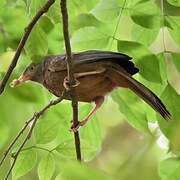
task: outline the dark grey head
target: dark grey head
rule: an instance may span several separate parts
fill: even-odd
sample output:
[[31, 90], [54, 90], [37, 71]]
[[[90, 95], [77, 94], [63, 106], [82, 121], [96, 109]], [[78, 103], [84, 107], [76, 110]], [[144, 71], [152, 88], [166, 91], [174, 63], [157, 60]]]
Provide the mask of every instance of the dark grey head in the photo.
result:
[[39, 64], [32, 63], [28, 65], [25, 70], [20, 76], [18, 79], [13, 80], [13, 82], [11, 84], [12, 87], [15, 87], [20, 84], [26, 81], [30, 80], [35, 81], [41, 83], [42, 81], [42, 66], [43, 65]]

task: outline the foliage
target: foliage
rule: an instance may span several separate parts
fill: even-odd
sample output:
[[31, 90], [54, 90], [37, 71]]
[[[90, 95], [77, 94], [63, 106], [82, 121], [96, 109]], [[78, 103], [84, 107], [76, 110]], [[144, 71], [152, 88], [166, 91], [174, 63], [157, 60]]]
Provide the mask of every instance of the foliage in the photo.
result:
[[[75, 151], [73, 137], [68, 131], [72, 115], [69, 102], [65, 101], [50, 110], [39, 120], [31, 139], [18, 158], [12, 174], [12, 179], [32, 179], [31, 174], [36, 179], [44, 180], [53, 179], [103, 179], [147, 179], [178, 180], [180, 176], [179, 169], [180, 142], [179, 144], [180, 130], [179, 120], [180, 114], [179, 76], [180, 70], [180, 53], [179, 49], [180, 39], [179, 29], [180, 25], [180, 1], [168, 0], [93, 0], [89, 1], [83, 0], [68, 0], [69, 26], [73, 51], [81, 51], [89, 49], [96, 49], [117, 51], [130, 55], [140, 71], [136, 78], [155, 92], [167, 106], [172, 114], [171, 122], [166, 122], [128, 89], [114, 90], [98, 114], [92, 118], [88, 125], [80, 130], [82, 145], [83, 160], [88, 162], [86, 166], [73, 161], [75, 157]], [[33, 83], [28, 83], [14, 89], [7, 87], [6, 91], [0, 98], [0, 151], [3, 152], [10, 141], [29, 117], [53, 97], [43, 88]], [[4, 74], [13, 56], [24, 29], [27, 24], [46, 0], [1, 0], [0, 7], [0, 78]], [[48, 54], [64, 53], [64, 46], [59, 1], [56, 0], [55, 4], [50, 8], [49, 12], [42, 17], [33, 30], [28, 40], [12, 78], [17, 77], [28, 63], [41, 61]], [[167, 137], [169, 153], [164, 153], [165, 150], [159, 148], [156, 143], [157, 137], [156, 131], [161, 129], [160, 137]], [[79, 108], [80, 120], [89, 112], [92, 106], [81, 103]], [[0, 170], [0, 179], [2, 179], [9, 164], [5, 168]], [[120, 138], [118, 132], [111, 130], [116, 127], [117, 131], [122, 130], [121, 136], [126, 138]], [[138, 132], [126, 125], [125, 120], [140, 132]], [[138, 140], [139, 136], [143, 136], [143, 141]], [[159, 163], [159, 176], [156, 170]], [[150, 126], [157, 125], [155, 130]], [[109, 153], [108, 145], [112, 148]], [[101, 146], [104, 141], [105, 145]], [[122, 141], [120, 145], [119, 139]], [[121, 145], [121, 149], [117, 148]], [[158, 163], [163, 158], [164, 160]]]

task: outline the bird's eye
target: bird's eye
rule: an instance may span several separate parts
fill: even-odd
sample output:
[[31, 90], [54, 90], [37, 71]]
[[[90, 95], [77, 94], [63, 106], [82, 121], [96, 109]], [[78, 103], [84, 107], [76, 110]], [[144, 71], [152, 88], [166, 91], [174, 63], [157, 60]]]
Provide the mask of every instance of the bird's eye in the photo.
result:
[[30, 71], [33, 71], [34, 70], [34, 66], [31, 66], [30, 69]]

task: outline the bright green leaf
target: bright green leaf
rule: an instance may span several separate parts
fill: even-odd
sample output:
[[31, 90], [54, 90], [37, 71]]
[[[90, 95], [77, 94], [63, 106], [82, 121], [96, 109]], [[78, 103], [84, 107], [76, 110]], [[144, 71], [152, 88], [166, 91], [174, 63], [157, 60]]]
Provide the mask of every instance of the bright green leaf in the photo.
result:
[[67, 180], [90, 180], [94, 179], [103, 180], [109, 180], [111, 179], [108, 175], [101, 171], [91, 167], [89, 167], [85, 164], [80, 164], [76, 162], [71, 162], [73, 161], [69, 162], [63, 163], [61, 168], [62, 172], [62, 177]]
[[39, 25], [43, 30], [47, 35], [53, 28], [54, 27], [52, 22], [50, 18], [46, 16], [42, 16], [40, 20], [39, 21]]
[[138, 3], [132, 7], [130, 12], [132, 20], [139, 25], [140, 25], [146, 28], [152, 28], [159, 29], [159, 28], [161, 25], [161, 13], [157, 6], [156, 5], [153, 1], [148, 1], [146, 2], [142, 2]]
[[179, 180], [180, 178], [180, 159], [178, 158], [167, 158], [169, 159], [164, 160], [160, 163], [159, 170], [159, 174], [162, 179], [163, 180]]
[[51, 6], [46, 14], [52, 21], [52, 22], [56, 24], [56, 23], [60, 23], [61, 22], [60, 9], [60, 5], [59, 1], [55, 1], [55, 3]]
[[171, 28], [168, 28], [169, 31], [172, 37], [177, 44], [180, 44], [179, 27], [180, 29], [180, 17], [167, 16], [166, 19], [166, 21], [170, 24]]
[[62, 176], [62, 174], [60, 174], [54, 179], [57, 180], [65, 180]]
[[53, 175], [55, 168], [55, 162], [53, 157], [50, 153], [42, 159], [41, 160], [38, 167], [38, 172], [39, 180], [50, 180]]
[[97, 4], [98, 0], [92, 0], [87, 2], [87, 0], [75, 0], [77, 1], [68, 0], [67, 6], [68, 8], [68, 12], [71, 20], [72, 17], [73, 19], [75, 15], [76, 16], [83, 13], [87, 13]]
[[101, 0], [97, 5], [97, 6], [90, 12], [95, 15], [98, 19], [107, 22], [105, 21], [110, 21], [118, 17], [119, 14], [121, 10], [121, 6], [120, 8], [119, 5], [117, 1], [118, 0]]
[[48, 45], [47, 36], [45, 32], [41, 29], [40, 25], [36, 25], [33, 29], [27, 42], [26, 41], [25, 50], [26, 54], [30, 57], [31, 60], [36, 62], [40, 60], [42, 57], [46, 56], [46, 55], [48, 51]]
[[39, 1], [35, 0], [31, 0], [29, 4], [29, 2], [27, 3], [28, 7], [27, 7], [29, 11], [30, 16], [33, 17], [38, 11], [46, 2], [46, 0], [37, 0]]
[[138, 58], [136, 61], [136, 65], [137, 65], [140, 71], [139, 73], [146, 79], [149, 81], [160, 83], [162, 82], [162, 80], [160, 72], [158, 59], [155, 55], [151, 54], [152, 55], [143, 56], [142, 58]]
[[158, 122], [161, 130], [165, 136], [169, 139], [171, 151], [175, 153], [180, 154], [180, 144], [179, 140], [180, 136], [180, 108], [179, 110], [180, 104], [180, 96], [170, 84], [168, 84], [161, 96], [161, 98], [162, 102], [166, 105], [172, 116], [171, 119], [172, 120], [166, 121], [163, 119], [158, 115]]
[[[118, 41], [118, 51], [124, 53], [128, 54], [128, 55], [132, 56], [135, 61], [135, 63], [139, 69], [140, 70], [139, 73], [146, 79], [150, 81], [155, 82], [161, 83], [161, 76], [159, 66], [158, 58], [153, 54], [145, 47], [141, 44], [133, 41]], [[153, 77], [152, 75], [153, 73]]]
[[59, 154], [67, 158], [75, 158], [76, 154], [75, 153], [75, 148], [74, 141], [72, 140], [68, 140], [70, 141], [66, 141], [60, 144], [56, 147], [56, 152], [57, 150]]
[[172, 56], [173, 62], [176, 67], [176, 68], [180, 74], [180, 53], [172, 53]]
[[20, 153], [18, 157], [14, 168], [12, 172], [12, 174], [13, 180], [15, 180], [19, 178], [20, 177], [21, 177], [29, 172], [35, 165], [37, 159], [37, 155], [35, 151], [32, 149], [28, 149], [30, 150], [25, 150]]
[[167, 2], [174, 6], [180, 7], [180, 0], [167, 0]]
[[128, 90], [126, 89], [123, 89], [119, 90], [113, 91], [112, 96], [113, 100], [119, 105], [119, 110], [126, 116], [127, 120], [132, 126], [141, 131], [145, 132], [149, 132], [148, 125], [148, 123], [145, 112], [142, 111], [142, 105], [144, 106], [138, 97], [134, 94]]
[[51, 111], [50, 111], [48, 115], [44, 115], [40, 120], [40, 122], [36, 125], [35, 130], [35, 134], [36, 142], [39, 144], [45, 144], [55, 139], [56, 138], [60, 125], [59, 127], [60, 123], [59, 118], [53, 114], [53, 110], [51, 114]]
[[80, 29], [74, 33], [71, 39], [72, 45], [73, 50], [76, 51], [91, 49], [102, 49], [106, 47], [108, 43], [109, 39], [109, 37], [105, 34], [104, 34], [97, 29], [98, 28], [92, 27], [85, 27]]
[[175, 4], [177, 1], [180, 1], [178, 0], [162, 0], [164, 1], [160, 0], [155, 0], [154, 2], [156, 3], [160, 10], [162, 7], [162, 1], [163, 3], [163, 7], [164, 17], [171, 16], [179, 16], [180, 14], [180, 7], [175, 6], [170, 4], [170, 3], [167, 2], [170, 1], [174, 1]]
[[77, 16], [72, 20], [72, 22], [70, 24], [71, 29], [75, 30], [85, 27], [93, 26], [96, 27], [101, 26], [104, 24], [101, 22], [97, 19], [96, 19], [94, 15], [90, 14], [81, 14]]
[[157, 29], [151, 29], [145, 28], [136, 24], [134, 24], [132, 28], [132, 36], [133, 40], [134, 40], [143, 44], [147, 46], [149, 46], [156, 38], [158, 34], [159, 30]]
[[57, 54], [64, 53], [64, 44], [63, 33], [61, 24], [57, 23], [59, 24], [55, 24], [53, 29], [52, 30], [48, 35], [48, 37], [47, 35], [48, 41], [49, 53], [52, 54]]
[[5, 122], [3, 116], [1, 116], [0, 121], [0, 130], [1, 134], [0, 139], [0, 148], [1, 150], [7, 141], [10, 135], [10, 129], [7, 124], [7, 122]]

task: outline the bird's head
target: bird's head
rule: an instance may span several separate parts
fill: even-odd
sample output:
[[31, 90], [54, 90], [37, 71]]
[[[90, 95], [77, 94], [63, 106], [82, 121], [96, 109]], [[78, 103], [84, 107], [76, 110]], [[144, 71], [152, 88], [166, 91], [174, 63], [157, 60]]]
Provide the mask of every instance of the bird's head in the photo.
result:
[[19, 78], [12, 81], [11, 86], [12, 87], [16, 87], [16, 86], [21, 84], [22, 83], [27, 81], [30, 80], [38, 82], [41, 80], [42, 73], [42, 69], [40, 65], [41, 64], [38, 64], [32, 63], [28, 65], [24, 71], [20, 76]]

